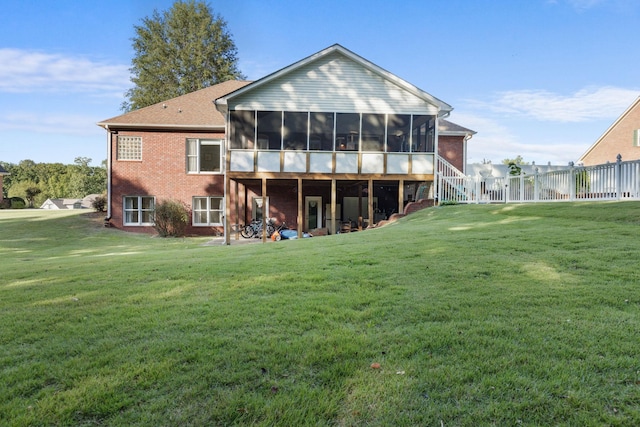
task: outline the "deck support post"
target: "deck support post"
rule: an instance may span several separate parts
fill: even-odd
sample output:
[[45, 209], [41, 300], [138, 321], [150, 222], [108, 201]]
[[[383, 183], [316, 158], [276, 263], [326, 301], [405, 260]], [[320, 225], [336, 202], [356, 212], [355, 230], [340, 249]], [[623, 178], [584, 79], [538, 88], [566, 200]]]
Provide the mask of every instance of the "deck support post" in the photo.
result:
[[373, 193], [374, 189], [373, 184], [373, 180], [369, 178], [368, 183], [368, 227], [366, 228], [373, 227], [374, 223], [374, 195]]
[[337, 189], [336, 180], [332, 178], [331, 183], [331, 214], [330, 231], [331, 235], [336, 233], [336, 211], [337, 209], [336, 204], [337, 194]]
[[404, 181], [405, 180], [401, 179], [398, 182], [398, 214], [404, 214]]
[[297, 181], [297, 232], [298, 238], [303, 238], [303, 207], [304, 209], [303, 202], [303, 187], [302, 189], [303, 183], [302, 178], [298, 178]]
[[262, 238], [263, 244], [267, 239], [267, 221], [269, 214], [267, 207], [267, 179], [262, 177], [262, 209], [263, 213], [262, 218]]

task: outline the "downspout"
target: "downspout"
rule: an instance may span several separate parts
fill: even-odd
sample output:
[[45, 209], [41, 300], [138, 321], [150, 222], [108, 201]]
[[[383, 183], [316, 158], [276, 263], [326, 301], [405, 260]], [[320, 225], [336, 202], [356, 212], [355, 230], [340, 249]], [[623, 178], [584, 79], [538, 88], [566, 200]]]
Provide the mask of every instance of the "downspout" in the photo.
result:
[[472, 135], [468, 134], [466, 134], [463, 140], [463, 160], [464, 158], [463, 168], [462, 172], [466, 175], [467, 157], [467, 153], [468, 153], [467, 149], [468, 145], [468, 140], [472, 138]]
[[439, 151], [438, 153], [439, 145], [439, 133], [438, 129], [439, 125], [439, 115], [437, 114], [435, 115], [434, 134], [434, 177], [433, 190], [434, 206], [439, 205], [440, 199], [440, 193], [439, 170]]
[[[224, 166], [223, 176], [224, 194], [223, 198], [224, 202], [223, 239], [223, 245], [230, 245], [231, 238], [229, 229], [230, 227], [231, 207], [229, 198], [230, 188], [230, 183], [228, 173], [230, 156], [230, 152], [228, 151], [229, 145], [229, 114], [225, 114], [225, 123], [224, 146], [222, 151], [224, 154], [224, 158], [222, 163]], [[237, 197], [236, 193], [235, 197]]]
[[105, 219], [105, 225], [107, 225], [111, 218], [111, 204], [112, 182], [112, 174], [111, 170], [112, 158], [112, 142], [111, 133], [109, 129], [109, 125], [106, 123], [105, 128], [107, 132], [107, 188], [107, 215]]

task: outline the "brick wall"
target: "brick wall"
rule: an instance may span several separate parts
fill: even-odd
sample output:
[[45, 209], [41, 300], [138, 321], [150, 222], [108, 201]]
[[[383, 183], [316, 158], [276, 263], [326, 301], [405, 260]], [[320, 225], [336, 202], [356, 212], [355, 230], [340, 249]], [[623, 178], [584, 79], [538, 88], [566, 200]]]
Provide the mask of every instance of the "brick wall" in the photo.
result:
[[[111, 137], [112, 160], [111, 165], [112, 186], [111, 199], [111, 225], [130, 231], [155, 233], [154, 227], [132, 227], [123, 225], [123, 196], [155, 196], [157, 203], [166, 200], [174, 200], [182, 202], [191, 208], [193, 196], [224, 196], [224, 178], [222, 174], [186, 174], [186, 138], [215, 139], [222, 139], [224, 134], [216, 133], [141, 132], [120, 131]], [[118, 136], [142, 136], [142, 161], [117, 161], [117, 144]], [[191, 234], [222, 234], [222, 227], [191, 227], [186, 231]]]
[[465, 170], [464, 160], [465, 162], [464, 153], [464, 137], [460, 136], [438, 136], [438, 154], [454, 166], [461, 171]]
[[633, 146], [633, 138], [634, 130], [640, 129], [640, 104], [636, 104], [636, 106], [629, 111], [626, 116], [622, 117], [618, 123], [605, 135], [602, 138], [594, 148], [582, 159], [584, 164], [589, 166], [594, 165], [616, 162], [618, 153], [622, 156], [622, 160], [636, 160], [640, 159], [640, 147]]

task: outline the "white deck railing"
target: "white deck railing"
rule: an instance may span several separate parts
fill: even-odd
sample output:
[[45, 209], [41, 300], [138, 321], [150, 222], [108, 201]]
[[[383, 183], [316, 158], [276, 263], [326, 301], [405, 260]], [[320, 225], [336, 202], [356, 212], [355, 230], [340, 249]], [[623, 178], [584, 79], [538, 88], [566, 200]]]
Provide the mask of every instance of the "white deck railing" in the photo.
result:
[[537, 168], [533, 174], [499, 177], [467, 176], [447, 170], [450, 165], [438, 157], [438, 199], [440, 203], [513, 203], [563, 201], [630, 200], [640, 200], [640, 160], [623, 162], [619, 155], [616, 162], [593, 166], [575, 166], [571, 164], [564, 170], [558, 170], [539, 174]]

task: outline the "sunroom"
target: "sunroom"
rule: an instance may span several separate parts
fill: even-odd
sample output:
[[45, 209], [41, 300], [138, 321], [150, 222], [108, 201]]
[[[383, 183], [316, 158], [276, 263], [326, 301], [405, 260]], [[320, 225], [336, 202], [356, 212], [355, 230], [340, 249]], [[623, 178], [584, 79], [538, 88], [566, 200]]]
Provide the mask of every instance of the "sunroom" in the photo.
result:
[[216, 100], [216, 108], [225, 115], [227, 122], [225, 161], [227, 194], [234, 196], [227, 198], [227, 225], [247, 222], [265, 213], [269, 217], [281, 217], [298, 228], [299, 233], [315, 228], [325, 228], [331, 233], [338, 232], [346, 221], [353, 222], [356, 229], [372, 225], [393, 213], [401, 212], [405, 203], [430, 190], [433, 186], [438, 142], [438, 119], [449, 114], [452, 107], [338, 45], [335, 45]]

